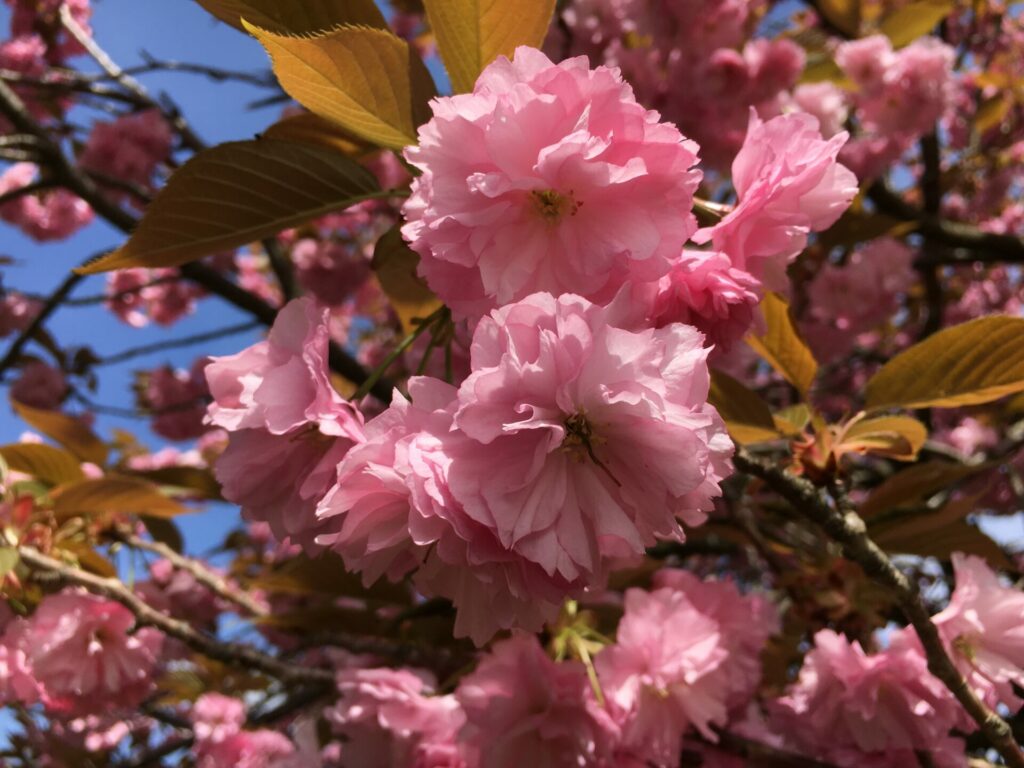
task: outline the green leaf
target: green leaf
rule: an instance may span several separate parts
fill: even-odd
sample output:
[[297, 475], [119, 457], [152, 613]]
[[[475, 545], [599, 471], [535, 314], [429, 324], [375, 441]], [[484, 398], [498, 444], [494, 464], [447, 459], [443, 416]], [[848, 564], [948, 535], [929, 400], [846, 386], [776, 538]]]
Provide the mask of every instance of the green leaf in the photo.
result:
[[372, 172], [336, 151], [308, 144], [265, 139], [223, 144], [197, 154], [175, 173], [148, 208], [140, 224], [123, 247], [77, 270], [82, 275], [129, 267], [172, 267], [218, 252], [243, 246], [327, 213], [355, 204], [379, 193], [379, 186]]
[[105, 464], [108, 453], [108, 448], [81, 419], [69, 416], [59, 411], [37, 409], [12, 400], [11, 404], [17, 415], [34, 429], [65, 447], [81, 460], [101, 466]]
[[21, 472], [51, 485], [59, 485], [84, 479], [84, 475], [80, 467], [81, 461], [71, 453], [51, 445], [43, 444], [21, 443], [0, 447], [0, 454], [7, 463], [10, 469]]
[[735, 379], [719, 371], [711, 371], [711, 385], [708, 400], [717, 410], [726, 423], [729, 433], [738, 443], [747, 444], [768, 441], [780, 438], [781, 434], [777, 428], [768, 405], [757, 394]]
[[954, 407], [984, 403], [1024, 390], [1024, 318], [1000, 315], [979, 318], [938, 332], [901, 353], [884, 365], [869, 381], [866, 388], [866, 407], [874, 410], [890, 408]]
[[61, 488], [53, 494], [55, 515], [60, 519], [75, 516], [99, 517], [112, 514], [137, 514], [152, 517], [167, 518], [190, 512], [188, 508], [162, 494], [156, 486], [139, 478], [115, 475], [108, 475], [102, 478], [89, 479]]
[[244, 30], [242, 19], [262, 28], [279, 32], [298, 34], [306, 34], [329, 29], [346, 24], [367, 26], [387, 29], [387, 22], [373, 0], [196, 0], [199, 4], [214, 16], [240, 30]]
[[818, 365], [813, 355], [797, 330], [787, 301], [776, 293], [768, 293], [760, 305], [767, 323], [767, 332], [762, 336], [747, 336], [747, 343], [788, 381], [793, 384], [805, 399], [817, 374]]
[[338, 124], [351, 133], [376, 145], [397, 149], [416, 143], [416, 128], [429, 118], [428, 102], [435, 92], [431, 79], [421, 60], [406, 42], [387, 31], [362, 27], [341, 27], [321, 34], [298, 36], [277, 33], [246, 23], [246, 29], [264, 45], [272, 59], [275, 74], [285, 91], [310, 111]]
[[902, 6], [885, 17], [880, 26], [880, 31], [889, 37], [894, 47], [900, 48], [933, 31], [955, 8], [955, 0], [919, 0]]
[[16, 567], [20, 560], [20, 555], [15, 547], [0, 547], [0, 583]]
[[439, 50], [456, 93], [471, 92], [480, 72], [500, 55], [511, 57], [517, 47], [522, 45], [540, 48], [547, 33], [556, 4], [554, 0], [424, 0], [429, 22], [438, 42]]
[[882, 456], [898, 460], [909, 461], [914, 460], [927, 439], [928, 431], [924, 424], [916, 419], [906, 416], [887, 416], [871, 419], [863, 419], [854, 423], [841, 434], [833, 450], [837, 455], [852, 452]]
[[375, 247], [372, 267], [406, 334], [412, 333], [419, 326], [416, 321], [428, 317], [441, 306], [441, 302], [431, 291], [417, 273], [418, 255], [405, 243], [397, 226], [381, 236]]

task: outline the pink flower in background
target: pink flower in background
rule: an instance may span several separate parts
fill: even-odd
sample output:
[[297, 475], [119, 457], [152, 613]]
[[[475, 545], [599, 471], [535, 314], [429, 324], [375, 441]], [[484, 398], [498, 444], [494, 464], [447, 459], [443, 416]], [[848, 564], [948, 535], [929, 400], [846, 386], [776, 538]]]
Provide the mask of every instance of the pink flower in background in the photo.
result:
[[86, 53], [82, 45], [64, 29], [59, 14], [61, 6], [67, 5], [71, 16], [88, 36], [92, 33], [90, 22], [92, 11], [89, 0], [4, 0], [12, 6], [11, 21], [11, 31], [14, 36], [34, 33], [43, 28], [47, 33], [46, 38], [51, 41], [53, 46], [48, 52], [48, 58], [55, 64], [60, 64], [66, 58]]
[[835, 160], [848, 135], [844, 132], [827, 141], [822, 140], [815, 117], [800, 113], [784, 115], [764, 122], [752, 112], [746, 139], [732, 166], [732, 178], [739, 202], [735, 209], [714, 227], [700, 230], [694, 240], [700, 243], [712, 242], [715, 249], [726, 254], [737, 268], [746, 270], [772, 290], [783, 290], [787, 284], [785, 267], [805, 248], [809, 233], [824, 230], [833, 224], [850, 204], [857, 192], [856, 177]]
[[[145, 190], [151, 189], [156, 168], [169, 157], [172, 148], [173, 136], [170, 126], [158, 110], [151, 109], [124, 115], [110, 122], [96, 122], [79, 156], [79, 163], [83, 168], [136, 185]], [[132, 202], [139, 202], [129, 197]]]
[[196, 700], [190, 712], [190, 717], [196, 739], [201, 742], [220, 743], [240, 732], [245, 722], [245, 706], [241, 700], [217, 693], [205, 693]]
[[200, 436], [209, 429], [204, 423], [208, 391], [203, 373], [206, 360], [201, 357], [191, 371], [177, 370], [165, 365], [141, 376], [139, 399], [144, 408], [153, 414], [151, 426], [155, 433], [169, 440], [190, 440]]
[[459, 736], [465, 747], [469, 765], [491, 768], [563, 768], [569, 766], [592, 768], [608, 765], [617, 735], [615, 726], [594, 699], [584, 667], [578, 662], [555, 662], [547, 656], [535, 637], [517, 633], [510, 638], [496, 643], [473, 672], [461, 680], [455, 694], [465, 713], [466, 723]]
[[338, 306], [352, 296], [370, 276], [370, 264], [365, 254], [356, 244], [326, 240], [322, 241], [304, 237], [293, 246], [291, 254], [298, 280], [305, 290], [326, 306]]
[[21, 369], [18, 377], [10, 387], [10, 397], [19, 402], [32, 407], [47, 410], [58, 409], [70, 391], [66, 378], [61, 370], [41, 361], [34, 360], [25, 364]]
[[25, 330], [35, 318], [42, 306], [42, 302], [36, 299], [27, 297], [19, 293], [11, 291], [3, 293], [0, 299], [0, 338]]
[[652, 585], [655, 589], [670, 589], [682, 593], [694, 608], [717, 623], [721, 636], [720, 644], [728, 650], [728, 657], [720, 668], [722, 679], [718, 683], [726, 694], [726, 703], [731, 711], [745, 707], [761, 682], [761, 655], [770, 637], [780, 632], [781, 626], [777, 609], [766, 597], [759, 595], [742, 595], [731, 580], [712, 581], [702, 580], [690, 572], [679, 569], [663, 569], [654, 574]]
[[134, 615], [121, 604], [74, 589], [45, 598], [31, 617], [8, 626], [4, 636], [4, 645], [23, 654], [23, 668], [28, 670], [39, 686], [42, 700], [48, 710], [68, 714], [88, 714], [115, 709], [131, 709], [150, 693], [163, 639], [157, 630], [144, 628], [129, 634], [135, 623]]
[[473, 317], [538, 291], [573, 292], [595, 299], [609, 299], [627, 278], [654, 280], [665, 274], [696, 225], [690, 209], [701, 174], [695, 169], [697, 146], [637, 103], [617, 72], [604, 67], [591, 70], [582, 56], [556, 65], [538, 51], [521, 46], [512, 61], [500, 57], [483, 71], [473, 93], [433, 101], [434, 118], [420, 129], [420, 146], [406, 150], [407, 159], [424, 173], [413, 181], [413, 194], [404, 207], [404, 236], [421, 257], [419, 270], [433, 290], [458, 314]]
[[792, 103], [794, 107], [817, 118], [823, 138], [830, 139], [843, 131], [849, 115], [846, 93], [834, 83], [826, 82], [800, 84], [792, 91]]
[[129, 268], [111, 272], [108, 277], [106, 289], [108, 298], [106, 305], [120, 320], [134, 327], [144, 327], [151, 320], [161, 326], [169, 326], [195, 311], [196, 300], [204, 295], [201, 289], [189, 281], [182, 279], [177, 269], [167, 268], [154, 269], [140, 268]]
[[299, 299], [289, 303], [278, 315], [266, 339], [233, 356], [214, 358], [205, 371], [213, 401], [208, 410], [208, 422], [232, 432], [228, 446], [217, 462], [215, 472], [226, 498], [240, 505], [247, 519], [268, 522], [275, 535], [316, 551], [315, 536], [323, 531], [315, 515], [316, 506], [335, 480], [335, 466], [353, 444], [363, 441], [362, 415], [332, 388], [329, 377], [327, 312], [309, 299]]
[[1001, 703], [1016, 711], [1024, 704], [1014, 691], [1014, 685], [1024, 686], [1024, 594], [1018, 589], [1004, 585], [982, 558], [955, 552], [952, 557], [956, 585], [947, 608], [932, 618], [942, 638], [961, 673], [991, 707]]
[[[94, 214], [90, 206], [72, 193], [62, 188], [55, 188], [24, 195], [0, 207], [0, 218], [17, 227], [26, 235], [40, 242], [45, 242], [65, 239], [92, 222]], [[0, 195], [23, 188], [35, 182], [38, 170], [37, 166], [31, 163], [15, 163], [0, 175]]]
[[[153, 561], [150, 567], [150, 579], [137, 584], [136, 590], [149, 605], [174, 617], [190, 621], [195, 625], [209, 629], [216, 627], [217, 617], [229, 607], [209, 589], [198, 582], [194, 575], [185, 570], [175, 569], [167, 559]], [[221, 576], [220, 570], [211, 565], [206, 567]]]
[[[367, 768], [429, 768], [434, 765], [455, 768], [466, 765], [458, 753], [455, 737], [465, 720], [460, 704], [453, 695], [435, 694], [436, 682], [430, 673], [404, 669], [373, 668], [369, 669], [348, 668], [337, 672], [337, 686], [341, 700], [324, 714], [334, 731], [343, 738], [342, 764]], [[440, 756], [445, 758], [443, 763], [436, 762]]]
[[196, 742], [195, 750], [197, 759], [196, 768], [278, 768], [288, 765], [295, 752], [295, 745], [284, 735], [275, 731], [262, 729], [253, 731], [241, 731], [219, 742], [201, 741]]
[[963, 744], [949, 736], [950, 729], [963, 723], [960, 706], [943, 684], [929, 673], [925, 657], [914, 643], [904, 643], [894, 638], [891, 649], [867, 655], [861, 646], [830, 630], [821, 630], [814, 637], [815, 646], [806, 657], [798, 680], [783, 697], [774, 702], [772, 723], [804, 754], [851, 768], [867, 765], [895, 768], [914, 764], [916, 750], [958, 753], [963, 754]]
[[682, 590], [663, 588], [651, 592], [631, 588], [625, 592], [625, 612], [619, 624], [616, 643], [602, 650], [595, 659], [598, 675], [613, 716], [622, 728], [622, 746], [640, 759], [665, 767], [678, 765], [684, 733], [694, 726], [706, 738], [715, 740], [711, 725], [723, 726], [728, 718], [727, 699], [731, 692], [726, 686], [722, 668], [730, 655], [719, 623], [698, 609]]
[[707, 347], [713, 345], [717, 354], [728, 352], [747, 332], [755, 322], [756, 307], [760, 301], [762, 291], [761, 284], [750, 274], [733, 266], [728, 257], [721, 253], [693, 250], [684, 250], [667, 275], [658, 281], [649, 320], [657, 329], [671, 323], [682, 323], [693, 326], [704, 334]]

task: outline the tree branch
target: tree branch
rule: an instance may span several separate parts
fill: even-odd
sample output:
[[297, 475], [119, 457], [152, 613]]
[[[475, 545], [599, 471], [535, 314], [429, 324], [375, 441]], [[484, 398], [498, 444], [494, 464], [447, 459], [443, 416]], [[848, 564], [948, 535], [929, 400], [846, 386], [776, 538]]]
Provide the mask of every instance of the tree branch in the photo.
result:
[[778, 467], [755, 458], [742, 447], [737, 447], [733, 462], [740, 471], [763, 480], [768, 486], [793, 506], [795, 510], [818, 525], [842, 546], [847, 557], [860, 565], [867, 575], [888, 588], [894, 594], [904, 615], [916, 631], [926, 654], [929, 671], [945, 684], [980, 728], [992, 746], [996, 748], [1010, 767], [1024, 768], [1024, 754], [1013, 737], [1009, 724], [977, 698], [948, 655], [916, 585], [901, 572], [867, 534], [865, 525], [843, 488], [837, 484], [832, 489], [837, 507], [830, 506], [809, 480], [788, 474]]
[[152, 608], [117, 579], [98, 576], [54, 559], [26, 546], [19, 546], [18, 551], [22, 561], [29, 566], [55, 576], [66, 582], [82, 586], [93, 592], [117, 601], [132, 612], [140, 626], [149, 626], [183, 642], [191, 649], [210, 658], [241, 669], [261, 671], [286, 683], [333, 683], [334, 675], [330, 670], [299, 666], [286, 663], [244, 644], [222, 642], [196, 630], [188, 623], [168, 616]]
[[249, 614], [258, 618], [265, 618], [270, 614], [265, 606], [255, 600], [248, 594], [231, 585], [226, 579], [197, 560], [185, 557], [161, 542], [147, 540], [133, 534], [118, 534], [116, 538], [136, 549], [150, 552], [169, 561], [174, 568], [189, 573], [201, 584], [218, 596], [242, 608]]

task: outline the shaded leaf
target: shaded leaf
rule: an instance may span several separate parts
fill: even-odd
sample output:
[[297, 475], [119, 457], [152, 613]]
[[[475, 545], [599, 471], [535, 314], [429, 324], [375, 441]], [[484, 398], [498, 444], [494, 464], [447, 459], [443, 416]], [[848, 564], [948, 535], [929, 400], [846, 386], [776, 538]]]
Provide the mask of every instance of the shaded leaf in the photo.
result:
[[708, 399], [725, 421], [730, 435], [739, 443], [746, 444], [772, 440], [781, 437], [768, 406], [757, 394], [735, 379], [719, 371], [711, 371], [711, 386]]
[[102, 466], [106, 461], [109, 449], [82, 420], [57, 411], [37, 409], [12, 400], [12, 407], [22, 420], [41, 433], [62, 445], [83, 461]]
[[914, 460], [927, 439], [928, 433], [926, 426], [916, 419], [906, 416], [889, 416], [857, 421], [841, 433], [833, 450], [838, 455], [850, 452], [877, 455], [899, 460], [910, 461]]
[[244, 30], [242, 19], [265, 29], [296, 34], [311, 33], [347, 24], [387, 28], [386, 21], [373, 0], [196, 0], [200, 5], [217, 18], [240, 30]]
[[312, 144], [339, 152], [350, 157], [358, 157], [376, 148], [346, 133], [335, 123], [312, 113], [306, 112], [301, 114], [288, 116], [273, 124], [261, 134], [261, 139], [297, 142]]
[[808, 346], [801, 337], [793, 320], [788, 303], [778, 294], [769, 292], [760, 305], [767, 323], [767, 332], [762, 336], [747, 336], [747, 343], [801, 393], [806, 398], [817, 373], [818, 365]]
[[237, 248], [330, 212], [355, 204], [380, 191], [372, 172], [336, 151], [308, 144], [266, 139], [223, 144], [196, 154], [175, 173], [148, 208], [142, 220], [123, 247], [77, 270], [82, 275], [135, 266], [154, 267], [176, 266], [221, 251]]
[[59, 485], [83, 479], [84, 475], [80, 466], [80, 460], [70, 453], [54, 446], [43, 444], [20, 443], [0, 447], [0, 454], [7, 463], [10, 469], [24, 473], [52, 485]]
[[1024, 389], [1024, 318], [1005, 316], [988, 316], [940, 331], [892, 358], [869, 381], [866, 388], [867, 407], [871, 409], [935, 407], [953, 407], [988, 402]]
[[869, 532], [877, 544], [887, 551], [948, 559], [953, 552], [963, 552], [983, 557], [996, 569], [1014, 569], [1013, 565], [996, 543], [966, 519], [976, 508], [977, 498], [963, 498], [949, 502], [940, 509], [910, 514], [894, 519], [887, 519], [884, 524], [869, 525]]
[[1010, 113], [1013, 106], [1013, 100], [1007, 92], [998, 94], [982, 103], [975, 116], [974, 129], [979, 134], [983, 134], [1000, 125]]
[[210, 469], [184, 466], [173, 466], [163, 468], [141, 471], [134, 471], [130, 474], [147, 480], [155, 484], [193, 492], [200, 497], [210, 500], [222, 500], [220, 486]]
[[828, 22], [839, 30], [847, 37], [858, 37], [861, 19], [861, 5], [860, 0], [820, 0], [816, 5], [816, 9]]
[[986, 465], [969, 465], [955, 464], [944, 461], [930, 461], [913, 465], [891, 476], [873, 490], [860, 507], [860, 514], [866, 518], [902, 507], [921, 505], [937, 493], [950, 488], [959, 481], [986, 468]]
[[408, 591], [400, 584], [395, 584], [382, 580], [368, 588], [364, 587], [360, 575], [347, 571], [342, 559], [332, 553], [326, 552], [315, 558], [300, 555], [286, 561], [279, 567], [260, 575], [251, 581], [252, 586], [271, 592], [300, 595], [326, 595], [352, 597], [386, 603], [405, 604], [409, 602]]
[[956, 4], [954, 0], [916, 0], [896, 9], [882, 20], [879, 30], [889, 37], [894, 48], [900, 48], [929, 33], [952, 12]]
[[247, 24], [246, 29], [263, 44], [272, 58], [274, 71], [285, 91], [310, 111], [336, 123], [357, 136], [377, 145], [398, 149], [416, 142], [416, 128], [429, 117], [428, 101], [434, 94], [433, 84], [421, 60], [406, 42], [387, 31], [362, 27], [341, 27], [322, 34], [303, 36], [283, 35]]
[[472, 91], [479, 73], [496, 58], [502, 55], [511, 57], [517, 47], [522, 45], [540, 48], [547, 33], [555, 7], [555, 0], [424, 0], [429, 22], [437, 40], [439, 50], [455, 92], [460, 93]]
[[419, 326], [414, 320], [426, 318], [441, 306], [441, 302], [430, 290], [416, 272], [420, 257], [405, 243], [397, 226], [381, 236], [375, 247], [372, 265], [382, 289], [387, 296], [400, 320], [405, 333], [411, 333]]
[[62, 518], [79, 515], [94, 516], [113, 514], [132, 513], [154, 517], [171, 517], [189, 512], [188, 508], [162, 494], [156, 486], [142, 479], [127, 476], [109, 475], [102, 478], [85, 480], [60, 489], [53, 494], [55, 515]]
[[108, 578], [116, 578], [118, 575], [117, 570], [113, 563], [106, 557], [87, 545], [83, 546], [75, 547], [70, 550], [75, 556], [81, 568], [92, 573]]
[[184, 542], [181, 533], [173, 520], [164, 518], [142, 515], [141, 519], [147, 530], [154, 540], [162, 543], [179, 553], [183, 552]]

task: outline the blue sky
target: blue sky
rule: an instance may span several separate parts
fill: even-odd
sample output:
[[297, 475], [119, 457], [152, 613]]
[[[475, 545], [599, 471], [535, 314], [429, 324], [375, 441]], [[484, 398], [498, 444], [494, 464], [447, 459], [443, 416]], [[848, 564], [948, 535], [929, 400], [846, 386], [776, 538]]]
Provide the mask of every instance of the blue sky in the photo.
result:
[[[215, 20], [192, 0], [97, 0], [92, 23], [97, 40], [123, 68], [142, 63], [142, 49], [156, 58], [199, 63], [231, 69], [259, 71], [268, 69], [267, 57], [256, 41]], [[266, 93], [251, 86], [215, 83], [198, 76], [179, 73], [159, 73], [139, 78], [155, 94], [166, 92], [178, 104], [200, 136], [209, 143], [248, 138], [276, 120], [280, 107], [251, 111], [244, 105]], [[102, 356], [122, 349], [216, 329], [246, 321], [248, 317], [213, 297], [200, 303], [199, 311], [168, 329], [154, 326], [139, 330], [125, 326], [101, 307], [66, 308], [55, 313], [47, 327], [62, 344], [73, 346], [87, 345]], [[38, 244], [7, 225], [0, 226], [0, 254], [14, 258], [14, 265], [1, 267], [5, 286], [48, 295], [65, 277], [69, 269], [91, 254], [119, 244], [124, 236], [100, 221], [63, 243]], [[255, 332], [183, 350], [172, 350], [100, 370], [100, 388], [93, 399], [107, 405], [131, 408], [134, 403], [130, 389], [133, 370], [167, 363], [187, 368], [198, 354], [225, 354], [237, 351], [257, 338]], [[221, 508], [179, 520], [192, 548], [207, 548], [238, 520], [233, 511]], [[96, 426], [101, 435], [108, 436], [113, 428], [129, 429], [152, 447], [163, 443], [148, 430], [146, 422], [101, 415]], [[0, 407], [0, 444], [15, 441], [26, 426], [11, 414], [5, 395]], [[104, 290], [105, 277], [89, 277], [76, 290], [74, 296], [96, 295]], [[8, 15], [6, 5], [0, 4], [0, 28], [7, 29]], [[92, 69], [90, 60], [83, 57], [74, 62], [83, 69]], [[83, 120], [91, 119], [81, 111], [75, 114]]]

